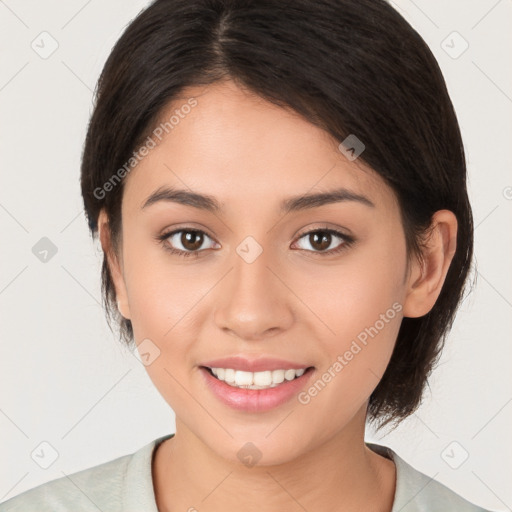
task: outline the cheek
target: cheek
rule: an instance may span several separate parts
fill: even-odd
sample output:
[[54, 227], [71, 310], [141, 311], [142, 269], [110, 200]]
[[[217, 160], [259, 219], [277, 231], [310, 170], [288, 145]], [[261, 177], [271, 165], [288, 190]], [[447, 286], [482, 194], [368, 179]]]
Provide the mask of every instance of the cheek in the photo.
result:
[[148, 337], [160, 340], [164, 343], [173, 336], [174, 332], [185, 327], [191, 315], [187, 314], [200, 299], [207, 290], [206, 283], [201, 279], [198, 271], [196, 280], [193, 271], [186, 270], [186, 266], [177, 257], [167, 254], [163, 248], [158, 246], [156, 242], [139, 237], [133, 236], [131, 240], [126, 240], [125, 247], [125, 260], [124, 265], [131, 319], [136, 339]]
[[[303, 283], [299, 294], [325, 324], [324, 332], [330, 334], [333, 340], [345, 340], [354, 338], [364, 329], [373, 325], [395, 304], [403, 301], [404, 287], [403, 278], [405, 270], [406, 260], [405, 245], [399, 242], [394, 243], [381, 239], [367, 245], [359, 250], [348, 252], [338, 265], [311, 267], [303, 272], [308, 278], [295, 281]], [[394, 316], [394, 308], [389, 314]]]
[[135, 237], [125, 243], [125, 274], [131, 319], [134, 335], [142, 361], [144, 352], [149, 352], [151, 360], [149, 364], [145, 364], [146, 371], [158, 390], [162, 393], [166, 401], [178, 409], [187, 406], [187, 402], [190, 398], [180, 385], [190, 379], [189, 371], [195, 364], [194, 344], [201, 337], [200, 331], [203, 320], [205, 298], [213, 285], [212, 279], [205, 279], [205, 271], [194, 270], [187, 264], [180, 263], [176, 257], [168, 255], [163, 249], [148, 242], [138, 241]]
[[[364, 251], [355, 253], [334, 271], [330, 269], [329, 280], [323, 275], [326, 286], [310, 295], [311, 304], [315, 304], [323, 321], [328, 325], [330, 332], [319, 327], [318, 332], [322, 332], [323, 347], [326, 357], [323, 358], [316, 386], [311, 391], [320, 406], [323, 401], [325, 407], [335, 402], [341, 406], [334, 414], [346, 415], [357, 411], [380, 381], [391, 356], [402, 319], [403, 276], [406, 261], [405, 246], [381, 243]], [[312, 395], [308, 392], [305, 401]]]
[[196, 338], [197, 323], [194, 316], [194, 306], [204, 294], [205, 282], [190, 280], [190, 273], [185, 273], [182, 266], [172, 264], [163, 249], [148, 248], [134, 242], [126, 245], [125, 273], [132, 326], [139, 353], [144, 363], [144, 352], [150, 355], [144, 364], [148, 375], [165, 400], [178, 410], [187, 406], [187, 402], [190, 398], [180, 384], [187, 382], [190, 377], [187, 372], [192, 365], [191, 358], [193, 343]]

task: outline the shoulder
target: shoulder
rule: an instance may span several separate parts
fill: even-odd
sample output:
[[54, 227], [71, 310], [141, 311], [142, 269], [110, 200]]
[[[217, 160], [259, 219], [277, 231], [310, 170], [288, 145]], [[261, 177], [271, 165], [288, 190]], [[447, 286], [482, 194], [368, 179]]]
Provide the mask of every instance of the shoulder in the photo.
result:
[[83, 512], [103, 510], [111, 512], [121, 512], [128, 505], [134, 504], [144, 506], [146, 510], [151, 511], [154, 503], [151, 468], [151, 459], [154, 448], [166, 436], [151, 442], [135, 452], [78, 472], [61, 477], [28, 490], [0, 504], [0, 512], [51, 512], [79, 511]]
[[491, 512], [468, 501], [445, 485], [422, 473], [414, 468], [397, 455], [394, 451], [387, 447], [370, 443], [366, 443], [372, 450], [393, 460], [396, 466], [397, 476], [395, 496], [392, 512], [422, 512], [442, 510], [451, 510], [459, 512]]
[[26, 491], [0, 504], [0, 512], [39, 511], [44, 512], [52, 510], [71, 510], [90, 511], [107, 510], [116, 511], [121, 510], [118, 505], [120, 501], [123, 483], [123, 478], [133, 455], [126, 455], [111, 461], [68, 475], [53, 480]]

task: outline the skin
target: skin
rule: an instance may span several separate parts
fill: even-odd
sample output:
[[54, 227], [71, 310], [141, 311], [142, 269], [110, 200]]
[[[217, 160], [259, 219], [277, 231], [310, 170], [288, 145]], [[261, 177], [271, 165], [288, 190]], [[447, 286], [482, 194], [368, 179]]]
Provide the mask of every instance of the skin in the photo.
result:
[[[437, 299], [455, 250], [457, 223], [452, 211], [436, 211], [422, 262], [413, 256], [408, 267], [404, 232], [395, 195], [382, 179], [359, 160], [348, 161], [328, 134], [287, 109], [280, 108], [229, 82], [189, 89], [161, 115], [166, 119], [192, 96], [199, 102], [126, 177], [122, 209], [123, 242], [118, 254], [113, 253], [107, 217], [103, 211], [99, 219], [101, 245], [108, 256], [121, 314], [132, 321], [136, 344], [149, 337], [161, 353], [146, 369], [153, 383], [176, 414], [176, 435], [159, 446], [152, 464], [156, 500], [160, 511], [196, 510], [213, 512], [230, 510], [391, 511], [395, 489], [395, 467], [393, 462], [371, 451], [363, 442], [368, 399], [387, 367], [403, 316], [418, 317], [428, 313]], [[198, 366], [206, 360], [232, 355], [277, 357], [316, 367], [311, 384], [343, 354], [364, 328], [373, 325], [396, 302], [403, 308], [306, 406], [294, 399], [265, 413], [240, 412], [222, 404], [207, 388]], [[340, 202], [285, 215], [279, 212], [280, 201], [290, 196], [327, 191], [343, 186], [372, 200], [374, 208], [355, 201]], [[216, 214], [164, 200], [141, 210], [147, 197], [162, 185], [177, 186], [217, 197], [225, 211]], [[205, 233], [198, 258], [170, 254], [155, 237], [174, 228], [202, 229]], [[328, 227], [355, 236], [356, 242], [337, 254], [322, 255], [322, 247], [303, 232]], [[249, 265], [235, 250], [247, 236], [252, 236], [264, 251]], [[252, 442], [263, 455], [254, 467], [244, 466], [236, 454], [247, 442]], [[166, 241], [181, 250], [187, 249], [180, 234]], [[335, 249], [345, 241], [332, 235], [325, 250]]]

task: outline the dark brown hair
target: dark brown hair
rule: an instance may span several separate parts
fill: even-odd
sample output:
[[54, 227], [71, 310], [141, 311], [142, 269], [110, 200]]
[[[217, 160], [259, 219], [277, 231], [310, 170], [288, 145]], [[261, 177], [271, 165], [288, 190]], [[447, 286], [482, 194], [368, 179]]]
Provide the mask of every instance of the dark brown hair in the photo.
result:
[[[292, 109], [340, 141], [354, 133], [366, 146], [360, 158], [389, 183], [399, 200], [409, 255], [421, 256], [421, 239], [435, 211], [445, 208], [455, 213], [458, 222], [457, 249], [438, 299], [432, 310], [421, 318], [404, 318], [390, 363], [369, 401], [369, 418], [382, 425], [391, 421], [395, 423], [411, 414], [420, 404], [427, 378], [437, 360], [461, 299], [472, 258], [473, 244], [472, 215], [466, 189], [466, 168], [464, 150], [456, 115], [437, 61], [419, 34], [385, 0], [175, 0], [155, 0], [131, 22], [111, 52], [98, 81], [95, 106], [88, 129], [82, 157], [81, 184], [85, 210], [93, 238], [97, 231], [98, 213], [105, 208], [115, 249], [120, 246], [123, 181], [106, 192], [104, 186], [131, 157], [145, 136], [151, 132], [164, 107], [179, 96], [185, 87], [210, 84], [227, 78], [278, 106]], [[131, 322], [119, 315], [108, 263], [104, 255], [102, 274], [103, 298], [109, 324], [114, 319], [126, 344], [134, 346]]]

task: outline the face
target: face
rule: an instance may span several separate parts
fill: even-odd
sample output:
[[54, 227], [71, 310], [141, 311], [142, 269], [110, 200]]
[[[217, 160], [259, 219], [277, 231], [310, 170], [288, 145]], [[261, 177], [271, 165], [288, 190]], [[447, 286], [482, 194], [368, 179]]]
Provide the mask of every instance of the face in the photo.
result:
[[[114, 279], [121, 312], [131, 320], [139, 352], [146, 358], [148, 375], [176, 414], [178, 427], [192, 434], [218, 455], [235, 463], [251, 441], [262, 455], [261, 465], [288, 462], [352, 428], [357, 417], [360, 430], [369, 397], [381, 378], [390, 359], [407, 300], [406, 249], [399, 207], [393, 192], [378, 175], [357, 160], [349, 161], [329, 135], [295, 114], [228, 83], [190, 89], [162, 115], [167, 121], [176, 109], [180, 112], [171, 128], [126, 177], [122, 208], [122, 254]], [[257, 383], [274, 376], [279, 381], [280, 369], [307, 369], [300, 377], [265, 390], [236, 389], [211, 375], [205, 367], [214, 360], [236, 356], [256, 365], [244, 367], [240, 361], [216, 362], [217, 367], [258, 371]], [[342, 190], [336, 201], [305, 201], [306, 196]], [[210, 209], [185, 195], [191, 193], [207, 195], [219, 209]], [[184, 190], [180, 197], [162, 193], [164, 189]], [[193, 96], [193, 107], [181, 108]]]

